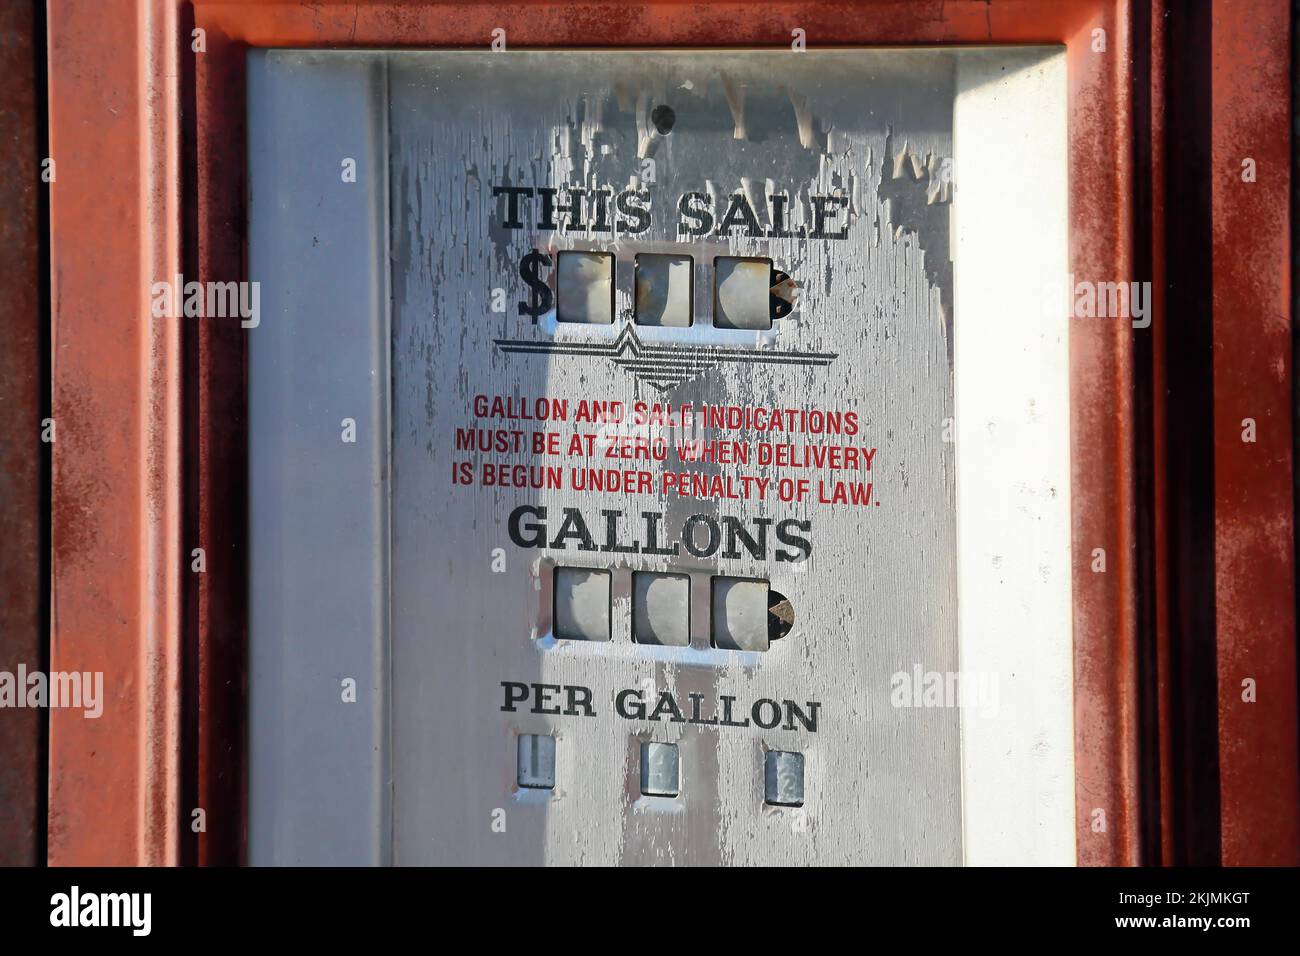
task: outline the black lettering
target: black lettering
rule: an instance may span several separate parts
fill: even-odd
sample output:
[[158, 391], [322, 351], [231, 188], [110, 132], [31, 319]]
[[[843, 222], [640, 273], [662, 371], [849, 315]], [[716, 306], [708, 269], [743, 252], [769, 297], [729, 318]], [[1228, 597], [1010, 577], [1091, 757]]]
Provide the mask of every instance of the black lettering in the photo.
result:
[[595, 716], [592, 701], [592, 691], [586, 687], [571, 685], [565, 685], [567, 704], [563, 714], [570, 716], [580, 715], [590, 717]]
[[567, 233], [577, 231], [586, 232], [588, 227], [584, 216], [584, 199], [587, 194], [586, 189], [568, 188], [567, 192], [570, 198], [570, 203], [566, 206], [556, 205], [556, 211], [567, 215], [567, 220], [563, 231]]
[[767, 553], [767, 528], [773, 521], [768, 518], [753, 518], [753, 523], [758, 529], [757, 540], [745, 530], [742, 520], [734, 516], [724, 516], [723, 522], [727, 529], [726, 546], [721, 555], [726, 558], [738, 558], [742, 556], [736, 546], [738, 539], [751, 557], [765, 561]]
[[506, 214], [503, 224], [504, 228], [511, 229], [522, 229], [524, 225], [520, 218], [519, 211], [519, 200], [521, 196], [531, 198], [533, 194], [533, 189], [526, 187], [504, 186], [493, 186], [492, 191], [494, 196], [507, 195]]
[[[546, 522], [547, 508], [538, 506], [521, 505], [512, 510], [508, 519], [508, 537], [519, 548], [545, 548]], [[527, 514], [539, 519], [540, 523], [531, 523], [521, 528], [521, 521]]]
[[675, 542], [671, 548], [660, 548], [657, 542], [659, 521], [662, 517], [661, 513], [643, 512], [642, 516], [646, 522], [646, 543], [642, 550], [643, 554], [676, 555], [680, 552], [678, 546]]
[[803, 238], [807, 232], [804, 227], [800, 226], [797, 232], [790, 232], [785, 227], [786, 206], [789, 200], [788, 195], [774, 194], [769, 197], [771, 208], [771, 227], [768, 232], [768, 237], [779, 238], [787, 238], [792, 237]]
[[[645, 704], [638, 689], [625, 689], [616, 696], [615, 703], [615, 709], [619, 716], [625, 719], [645, 719]], [[635, 699], [635, 703], [631, 705], [630, 712], [627, 703], [629, 698]]]
[[825, 233], [825, 227], [827, 220], [835, 218], [837, 209], [847, 208], [849, 199], [845, 196], [811, 196], [814, 228], [809, 238], [818, 239], [847, 239], [848, 227], [847, 221], [839, 232], [830, 234]]
[[700, 705], [704, 698], [704, 694], [692, 692], [687, 694], [692, 703], [690, 723], [695, 724], [716, 725], [719, 719], [715, 716], [709, 720], [704, 720], [700, 718]]
[[649, 715], [648, 720], [653, 721], [660, 721], [660, 714], [666, 712], [671, 714], [669, 722], [685, 722], [674, 698], [670, 691], [662, 691], [653, 712]]
[[590, 195], [594, 201], [595, 211], [595, 220], [591, 227], [592, 233], [611, 233], [612, 229], [609, 219], [609, 200], [613, 195], [611, 190], [593, 190]]
[[554, 231], [558, 228], [554, 218], [556, 189], [549, 187], [539, 187], [536, 192], [541, 198], [541, 213], [537, 226], [538, 230]]
[[776, 525], [776, 536], [779, 542], [797, 549], [791, 552], [778, 547], [775, 552], [776, 561], [791, 562], [798, 562], [811, 556], [812, 545], [809, 539], [793, 533], [793, 529], [811, 534], [811, 521], [802, 521], [794, 519], [785, 519]]
[[745, 229], [745, 235], [757, 238], [762, 236], [762, 231], [756, 215], [744, 194], [738, 192], [730, 197], [730, 204], [722, 222], [718, 226], [716, 236], [730, 236], [732, 227], [744, 225]]
[[618, 229], [625, 234], [634, 235], [647, 231], [652, 223], [649, 207], [650, 198], [648, 190], [625, 190], [619, 194], [616, 200], [616, 209], [623, 218], [618, 221]]
[[[755, 702], [751, 709], [751, 713], [754, 724], [763, 729], [772, 729], [780, 723], [782, 714], [781, 708], [776, 701], [764, 698]], [[765, 721], [762, 715], [762, 711], [765, 706], [770, 708], [771, 718]]]
[[579, 542], [577, 550], [584, 551], [597, 551], [596, 546], [581, 514], [576, 508], [564, 508], [564, 520], [556, 535], [549, 545], [554, 549], [564, 550], [566, 541], [571, 538]]
[[515, 705], [529, 699], [529, 686], [525, 683], [502, 681], [501, 684], [505, 692], [505, 699], [500, 711], [507, 712], [516, 712]]
[[618, 523], [624, 512], [619, 510], [603, 509], [601, 513], [605, 516], [606, 522], [605, 542], [601, 549], [605, 552], [622, 553], [638, 553], [640, 542], [634, 541], [629, 545], [618, 544]]
[[[689, 192], [682, 195], [679, 201], [679, 221], [678, 230], [679, 234], [690, 236], [700, 236], [708, 234], [713, 227], [714, 219], [707, 194], [696, 192]], [[697, 225], [692, 227], [686, 224], [685, 218], [693, 219]]]
[[720, 695], [719, 699], [723, 706], [723, 712], [720, 724], [724, 726], [743, 727], [750, 725], [747, 717], [743, 722], [736, 722], [732, 720], [732, 708], [736, 698], [725, 695]]
[[808, 713], [806, 715], [792, 700], [783, 700], [786, 716], [786, 722], [783, 729], [796, 730], [794, 721], [796, 717], [807, 731], [816, 733], [818, 722], [818, 712], [821, 705], [819, 702], [807, 702]]
[[537, 714], [561, 714], [561, 708], [557, 705], [552, 708], [546, 707], [550, 693], [553, 692], [558, 695], [561, 689], [561, 685], [539, 684], [532, 684], [534, 695], [534, 702], [531, 712]]
[[[718, 550], [721, 534], [721, 530], [715, 521], [708, 515], [698, 514], [689, 517], [684, 524], [682, 536], [682, 542], [690, 554], [699, 558], [706, 558], [711, 556]], [[704, 548], [697, 548], [694, 541], [694, 529], [700, 522], [704, 524], [708, 530], [708, 541]]]

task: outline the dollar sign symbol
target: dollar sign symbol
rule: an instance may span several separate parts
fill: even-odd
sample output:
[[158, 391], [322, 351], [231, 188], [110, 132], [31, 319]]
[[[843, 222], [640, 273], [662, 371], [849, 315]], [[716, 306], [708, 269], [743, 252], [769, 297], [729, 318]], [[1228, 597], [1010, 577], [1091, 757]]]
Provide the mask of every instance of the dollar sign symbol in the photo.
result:
[[553, 264], [551, 258], [547, 255], [534, 250], [526, 254], [520, 262], [520, 275], [531, 290], [530, 303], [518, 302], [519, 314], [532, 316], [534, 320], [551, 309], [553, 301], [553, 295], [547, 284], [539, 277], [539, 271], [542, 266], [549, 267]]

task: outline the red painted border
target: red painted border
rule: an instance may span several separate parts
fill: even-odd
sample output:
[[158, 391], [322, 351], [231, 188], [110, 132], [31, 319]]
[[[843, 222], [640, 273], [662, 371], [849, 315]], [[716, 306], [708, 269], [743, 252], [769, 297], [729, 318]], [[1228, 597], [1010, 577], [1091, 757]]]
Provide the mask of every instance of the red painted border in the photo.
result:
[[[1227, 865], [1300, 865], [1300, 767], [1297, 763], [1296, 657], [1290, 250], [1291, 89], [1289, 4], [1214, 0], [1212, 159], [1214, 326], [1215, 549], [1219, 687], [1219, 745], [1222, 860]], [[1243, 182], [1243, 160], [1254, 159], [1256, 181]], [[1255, 421], [1256, 441], [1243, 441], [1244, 420]], [[1243, 700], [1247, 680], [1255, 682], [1255, 702]]]
[[163, 864], [177, 861], [182, 809], [179, 805], [180, 603], [180, 324], [150, 317], [150, 284], [179, 270], [179, 181], [177, 161], [175, 10], [169, 5], [111, 0], [89, 17], [80, 0], [49, 0], [50, 146], [59, 173], [51, 189], [52, 409], [57, 431], [52, 467], [51, 670], [103, 672], [105, 711], [97, 720], [68, 709], [50, 711], [48, 860], [52, 864]]

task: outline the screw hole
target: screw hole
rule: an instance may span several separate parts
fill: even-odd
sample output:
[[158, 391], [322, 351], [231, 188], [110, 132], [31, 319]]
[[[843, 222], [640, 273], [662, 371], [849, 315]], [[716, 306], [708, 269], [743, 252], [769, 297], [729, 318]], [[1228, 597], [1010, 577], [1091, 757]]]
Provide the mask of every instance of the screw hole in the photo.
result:
[[653, 125], [661, 135], [666, 135], [671, 132], [676, 120], [675, 111], [667, 105], [659, 105], [652, 110], [650, 118]]

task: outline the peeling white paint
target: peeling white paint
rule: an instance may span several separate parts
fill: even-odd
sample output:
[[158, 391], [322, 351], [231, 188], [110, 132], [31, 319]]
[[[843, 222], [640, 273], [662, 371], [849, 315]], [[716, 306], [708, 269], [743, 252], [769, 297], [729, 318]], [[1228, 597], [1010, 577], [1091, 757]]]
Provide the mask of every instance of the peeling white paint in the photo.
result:
[[[953, 414], [948, 332], [925, 259], [948, 251], [947, 237], [907, 211], [927, 206], [923, 166], [907, 203], [878, 196], [889, 137], [934, 156], [951, 155], [952, 65], [946, 54], [809, 53], [779, 70], [744, 54], [710, 54], [708, 68], [689, 55], [566, 54], [552, 73], [543, 54], [484, 57], [401, 54], [392, 57], [394, 280], [394, 491], [395, 839], [399, 861], [595, 863], [952, 863], [961, 860], [958, 712], [896, 709], [889, 704], [890, 675], [917, 662], [943, 671], [956, 669], [956, 566], [952, 446], [942, 440], [941, 423]], [[502, 284], [519, 299], [518, 259], [536, 240], [528, 231], [492, 235], [491, 183], [592, 186], [629, 181], [630, 158], [647, 150], [650, 108], [688, 81], [693, 85], [674, 131], [656, 142], [655, 227], [636, 237], [544, 233], [546, 250], [604, 248], [617, 253], [616, 317], [631, 309], [634, 253], [678, 249], [696, 258], [696, 328], [636, 328], [643, 342], [752, 344], [768, 349], [836, 352], [827, 368], [726, 364], [663, 399], [856, 410], [864, 423], [863, 441], [880, 449], [872, 477], [884, 503], [872, 509], [751, 503], [747, 516], [813, 518], [814, 557], [804, 570], [750, 559], [672, 562], [695, 575], [691, 648], [651, 648], [630, 643], [631, 611], [625, 592], [615, 592], [610, 644], [531, 641], [541, 615], [529, 558], [505, 540], [504, 517], [517, 504], [665, 510], [672, 521], [693, 513], [740, 514], [738, 503], [448, 487], [452, 439], [475, 393], [661, 399], [608, 361], [503, 355], [491, 342], [502, 336], [610, 342], [622, 327], [575, 326], [486, 312], [486, 290]], [[689, 188], [723, 199], [740, 190], [756, 210], [778, 191], [806, 218], [810, 194], [850, 196], [849, 240], [706, 238], [684, 242], [675, 233], [675, 197]], [[818, 734], [624, 721], [610, 718], [615, 693], [648, 678], [673, 693], [822, 702]], [[766, 654], [707, 650], [708, 575], [768, 577], [795, 606], [795, 629]], [[769, 333], [710, 330], [712, 256], [770, 256], [799, 285], [796, 310]], [[479, 815], [512, 791], [510, 733], [558, 732], [556, 796], [512, 811], [508, 837], [489, 834]], [[499, 713], [499, 680], [591, 686], [601, 719]], [[680, 746], [684, 790], [669, 812], [638, 794], [639, 738], [645, 734]], [[798, 826], [794, 809], [763, 806], [763, 748], [798, 750], [806, 757], [806, 802]], [[500, 545], [509, 554], [509, 573], [488, 576], [470, 556]], [[554, 560], [599, 566], [601, 556], [547, 551]], [[834, 130], [835, 151], [815, 150], [819, 130]], [[665, 569], [664, 559], [638, 556], [635, 569]], [[435, 730], [439, 714], [460, 716]]]

